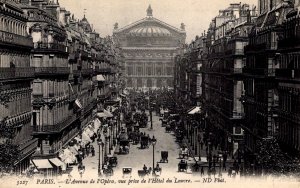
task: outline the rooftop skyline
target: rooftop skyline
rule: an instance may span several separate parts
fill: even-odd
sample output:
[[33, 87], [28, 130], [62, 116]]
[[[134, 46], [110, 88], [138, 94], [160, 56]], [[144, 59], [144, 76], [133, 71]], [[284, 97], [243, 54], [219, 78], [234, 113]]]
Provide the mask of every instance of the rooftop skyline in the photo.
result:
[[184, 22], [187, 36], [186, 41], [188, 43], [195, 38], [196, 34], [200, 36], [203, 31], [207, 29], [212, 19], [217, 15], [219, 10], [227, 8], [232, 3], [245, 3], [257, 6], [257, 0], [212, 0], [208, 1], [202, 0], [188, 0], [184, 1], [178, 0], [169, 0], [165, 1], [153, 0], [130, 0], [126, 1], [122, 0], [75, 0], [59, 0], [60, 5], [68, 10], [78, 19], [82, 19], [85, 13], [86, 17], [95, 30], [103, 37], [108, 35], [112, 35], [114, 24], [117, 22], [120, 28], [137, 21], [146, 17], [146, 11], [150, 3], [153, 10], [153, 17], [161, 20], [177, 28], [180, 28], [180, 24]]

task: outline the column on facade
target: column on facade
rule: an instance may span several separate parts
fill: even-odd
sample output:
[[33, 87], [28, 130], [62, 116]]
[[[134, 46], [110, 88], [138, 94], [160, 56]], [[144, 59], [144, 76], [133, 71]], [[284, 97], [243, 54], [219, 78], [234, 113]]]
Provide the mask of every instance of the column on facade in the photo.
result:
[[234, 91], [233, 96], [234, 94], [233, 98], [234, 96], [233, 105], [233, 113], [234, 117], [236, 114], [237, 116], [241, 115], [242, 111], [242, 105], [240, 100], [239, 100], [242, 94], [243, 86], [243, 82], [241, 81], [234, 81]]
[[151, 78], [152, 82], [152, 87], [155, 88], [156, 88], [156, 79], [155, 78]]
[[132, 78], [132, 80], [133, 88], [137, 88], [137, 78]]
[[143, 87], [147, 87], [147, 78], [142, 78], [142, 85]]

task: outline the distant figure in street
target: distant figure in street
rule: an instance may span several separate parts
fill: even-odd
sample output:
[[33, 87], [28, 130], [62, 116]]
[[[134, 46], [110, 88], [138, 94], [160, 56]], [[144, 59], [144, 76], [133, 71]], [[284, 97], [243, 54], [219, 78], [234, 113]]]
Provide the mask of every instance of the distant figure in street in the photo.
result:
[[228, 175], [230, 178], [232, 174], [232, 170], [231, 167], [228, 171]]
[[95, 156], [95, 150], [93, 146], [92, 145], [91, 150], [92, 156]]
[[227, 162], [223, 161], [223, 168], [226, 172], [226, 163]]
[[201, 170], [201, 176], [204, 175], [204, 170], [202, 165]]
[[86, 149], [86, 155], [89, 156], [90, 152], [90, 146], [87, 146]]
[[145, 164], [144, 163], [143, 169], [146, 173], [147, 169], [147, 168]]

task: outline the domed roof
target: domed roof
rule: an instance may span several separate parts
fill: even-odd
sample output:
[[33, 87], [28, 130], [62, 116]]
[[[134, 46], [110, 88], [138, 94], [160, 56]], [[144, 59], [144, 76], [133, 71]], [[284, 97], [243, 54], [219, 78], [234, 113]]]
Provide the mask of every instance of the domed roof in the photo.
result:
[[141, 26], [136, 28], [135, 28], [129, 31], [129, 35], [134, 36], [148, 37], [152, 37], [159, 36], [157, 37], [166, 36], [171, 36], [171, 35], [170, 31], [164, 28], [156, 26]]
[[81, 25], [85, 31], [86, 32], [92, 32], [92, 30], [91, 26], [88, 21], [86, 17], [85, 18], [85, 14], [84, 17], [80, 22]]

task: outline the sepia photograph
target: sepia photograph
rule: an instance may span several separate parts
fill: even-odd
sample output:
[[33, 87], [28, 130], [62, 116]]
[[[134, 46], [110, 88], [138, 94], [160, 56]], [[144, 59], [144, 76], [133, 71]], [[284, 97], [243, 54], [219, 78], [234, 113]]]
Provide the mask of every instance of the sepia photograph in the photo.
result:
[[254, 188], [300, 187], [300, 0], [83, 0], [0, 0], [0, 188], [13, 188], [36, 187], [40, 188], [147, 187], [207, 187]]

